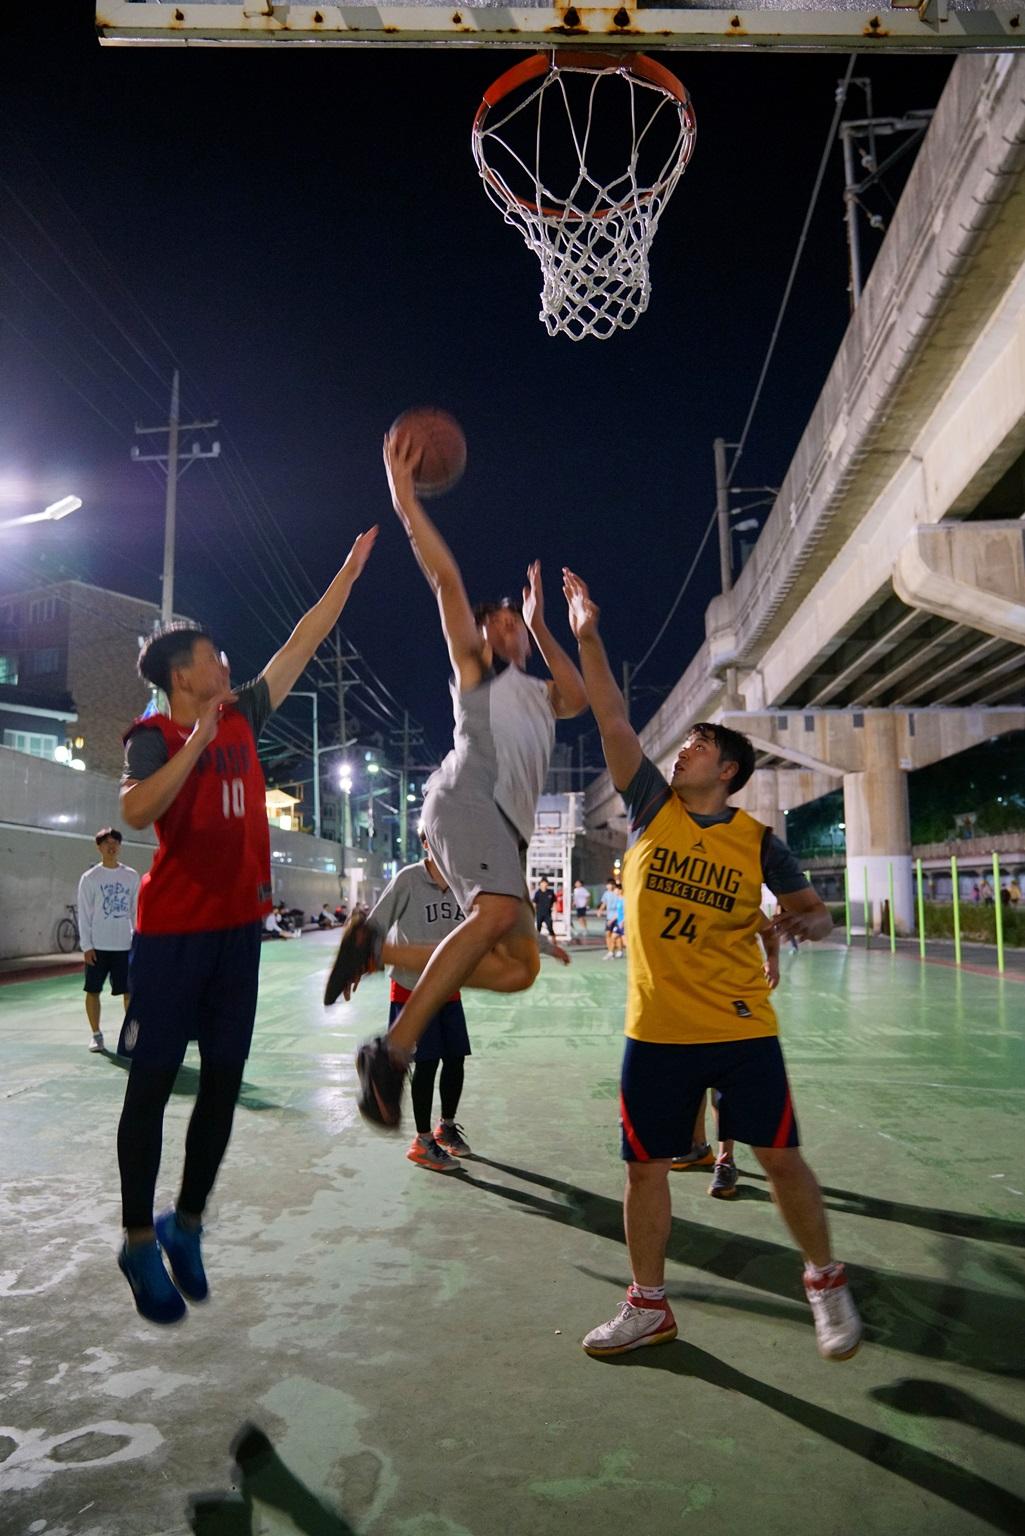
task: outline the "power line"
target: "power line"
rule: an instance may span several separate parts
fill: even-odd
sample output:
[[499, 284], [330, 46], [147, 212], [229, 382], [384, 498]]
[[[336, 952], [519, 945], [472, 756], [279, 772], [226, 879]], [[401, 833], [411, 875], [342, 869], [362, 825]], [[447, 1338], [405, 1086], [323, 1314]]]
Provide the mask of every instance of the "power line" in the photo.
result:
[[821, 157], [815, 181], [782, 299], [745, 423], [727, 475], [727, 487], [731, 484], [736, 469], [746, 444], [748, 434], [761, 397], [762, 390], [774, 353], [783, 320], [790, 298], [827, 167], [836, 139], [840, 120], [844, 109], [857, 55], [850, 54], [845, 74], [836, 91], [835, 108]]
[[[850, 54], [845, 75], [837, 88], [835, 108], [782, 299], [742, 432], [725, 479], [728, 489], [745, 446], [771, 363], [800, 262], [843, 110], [857, 55]], [[668, 613], [654, 640], [642, 658], [631, 670], [633, 679], [654, 652], [684, 596], [713, 529], [716, 525], [718, 514], [717, 508], [709, 520], [694, 556]]]

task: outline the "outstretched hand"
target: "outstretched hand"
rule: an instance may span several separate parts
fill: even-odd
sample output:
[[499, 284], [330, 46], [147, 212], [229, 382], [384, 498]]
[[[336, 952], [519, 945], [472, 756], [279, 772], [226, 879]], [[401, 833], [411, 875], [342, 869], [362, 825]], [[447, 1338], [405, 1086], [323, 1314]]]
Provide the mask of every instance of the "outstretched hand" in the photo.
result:
[[236, 701], [237, 695], [229, 689], [225, 689], [205, 703], [197, 718], [189, 739], [201, 748], [205, 748], [213, 741], [219, 727], [223, 708]]
[[377, 524], [368, 530], [358, 534], [344, 563], [343, 569], [350, 575], [353, 581], [357, 580], [364, 568], [375, 544], [379, 529]]
[[600, 610], [591, 598], [586, 583], [576, 574], [564, 567], [563, 572], [563, 589], [567, 604], [570, 627], [578, 642], [598, 632]]
[[535, 560], [527, 568], [527, 585], [523, 586], [522, 599], [522, 616], [528, 630], [534, 631], [535, 624], [544, 624], [544, 601], [540, 560]]
[[389, 432], [384, 436], [383, 455], [386, 472], [394, 506], [400, 511], [403, 503], [416, 496], [415, 476], [420, 465], [421, 453], [406, 436]]

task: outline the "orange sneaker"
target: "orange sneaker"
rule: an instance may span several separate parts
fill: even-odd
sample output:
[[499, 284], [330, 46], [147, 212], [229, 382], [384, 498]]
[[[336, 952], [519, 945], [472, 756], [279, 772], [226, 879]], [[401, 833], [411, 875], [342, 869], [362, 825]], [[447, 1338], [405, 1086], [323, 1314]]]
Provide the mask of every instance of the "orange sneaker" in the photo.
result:
[[458, 1171], [460, 1167], [459, 1161], [438, 1144], [433, 1135], [429, 1134], [415, 1136], [406, 1154], [407, 1158], [418, 1165], [433, 1171], [444, 1172]]
[[672, 1160], [670, 1168], [674, 1171], [684, 1171], [715, 1166], [716, 1156], [710, 1144], [705, 1143], [692, 1146], [688, 1153]]

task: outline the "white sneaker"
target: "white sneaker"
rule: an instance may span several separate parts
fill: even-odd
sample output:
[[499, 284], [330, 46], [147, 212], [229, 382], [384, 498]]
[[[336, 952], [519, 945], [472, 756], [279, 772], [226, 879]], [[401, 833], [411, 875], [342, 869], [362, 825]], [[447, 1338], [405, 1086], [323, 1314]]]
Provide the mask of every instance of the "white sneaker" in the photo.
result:
[[628, 1299], [622, 1303], [614, 1318], [588, 1332], [581, 1345], [589, 1355], [600, 1357], [618, 1354], [644, 1346], [671, 1342], [677, 1335], [677, 1326], [667, 1300], [648, 1301], [628, 1290]]
[[860, 1344], [863, 1327], [848, 1286], [844, 1266], [838, 1263], [830, 1272], [819, 1280], [811, 1279], [806, 1270], [804, 1278], [805, 1291], [812, 1309], [819, 1353], [825, 1359], [846, 1360], [855, 1354]]
[[88, 1048], [91, 1052], [104, 1052], [104, 1042], [102, 1032], [94, 1032], [91, 1036]]
[[608, 949], [603, 957], [603, 960], [611, 960], [615, 958], [614, 952], [609, 950]]

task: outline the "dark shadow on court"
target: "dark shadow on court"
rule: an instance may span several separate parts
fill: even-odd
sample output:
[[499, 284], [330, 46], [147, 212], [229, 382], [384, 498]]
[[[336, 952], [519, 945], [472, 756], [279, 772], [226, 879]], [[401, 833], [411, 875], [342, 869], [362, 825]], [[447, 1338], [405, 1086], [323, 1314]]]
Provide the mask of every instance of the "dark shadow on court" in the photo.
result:
[[957, 1388], [926, 1379], [905, 1378], [894, 1383], [871, 1389], [869, 1397], [909, 1415], [949, 1419], [968, 1425], [993, 1438], [1004, 1440], [1009, 1444], [1025, 1449], [1025, 1424], [994, 1409], [980, 1399]]
[[[852, 1284], [866, 1327], [866, 1340], [880, 1346], [985, 1371], [1000, 1377], [1025, 1378], [1025, 1338], [1020, 1325], [1025, 1279], [994, 1256], [989, 1266], [995, 1276], [1016, 1284], [1022, 1294], [1017, 1297], [967, 1288], [954, 1282], [900, 1274], [890, 1274], [848, 1263]], [[799, 1257], [793, 1248], [720, 1226], [710, 1227], [674, 1215], [667, 1252], [669, 1259], [710, 1275], [790, 1300], [803, 1301]], [[475, 1167], [487, 1167], [551, 1191], [554, 1199], [476, 1177], [468, 1168], [461, 1183], [473, 1185], [546, 1218], [624, 1244], [621, 1203], [542, 1174], [476, 1156], [473, 1160]]]
[[[172, 1096], [196, 1097], [199, 1089], [199, 1069], [184, 1063], [179, 1069], [172, 1091]], [[260, 1097], [259, 1090], [243, 1081], [237, 1101], [238, 1106], [252, 1111], [279, 1110], [286, 1112], [283, 1106]], [[112, 1064], [127, 1074], [131, 1066], [130, 1060], [108, 1052], [104, 1053]]]
[[[827, 1209], [840, 1214], [852, 1214], [890, 1221], [942, 1234], [980, 1240], [1008, 1246], [1025, 1248], [1025, 1226], [999, 1219], [921, 1207], [873, 1197], [845, 1190], [821, 1186]], [[739, 1169], [740, 1178], [767, 1182], [764, 1173], [755, 1170]], [[761, 1198], [770, 1199], [768, 1192], [764, 1191]]]
[[703, 1381], [716, 1388], [743, 1395], [846, 1450], [1012, 1536], [1018, 1536], [1025, 1527], [1025, 1501], [973, 1472], [946, 1461], [936, 1454], [907, 1443], [769, 1385], [734, 1368], [689, 1343], [677, 1343], [606, 1359], [599, 1363], [617, 1369], [656, 1369]]
[[197, 1536], [254, 1536], [261, 1527], [254, 1523], [252, 1500], [256, 1499], [286, 1514], [294, 1527], [306, 1536], [356, 1536], [355, 1530], [345, 1519], [318, 1500], [281, 1460], [265, 1433], [252, 1423], [245, 1423], [231, 1442], [231, 1450], [236, 1466], [232, 1489], [189, 1495], [187, 1507], [189, 1529]]

